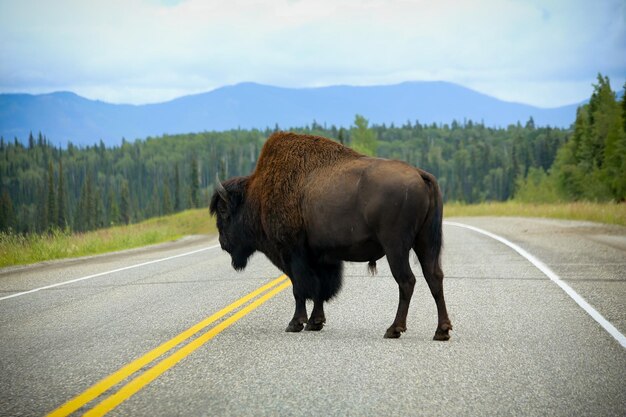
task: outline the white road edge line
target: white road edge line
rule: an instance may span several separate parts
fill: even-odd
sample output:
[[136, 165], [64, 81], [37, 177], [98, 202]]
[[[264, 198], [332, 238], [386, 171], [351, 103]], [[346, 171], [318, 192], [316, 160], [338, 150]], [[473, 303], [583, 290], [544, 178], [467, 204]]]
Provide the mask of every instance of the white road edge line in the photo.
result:
[[189, 252], [168, 257], [145, 262], [138, 264], [116, 269], [95, 274], [70, 280], [21, 292], [2, 297], [0, 297], [0, 301], [36, 292], [61, 286], [86, 280], [114, 273], [136, 268], [148, 265], [166, 261], [190, 255], [204, 251], [219, 248], [220, 244], [207, 247]]
[[444, 221], [443, 224], [465, 228], [490, 237], [508, 246], [514, 250], [529, 261], [555, 283], [564, 291], [614, 338], [618, 341], [623, 348], [626, 348], [626, 337], [611, 323], [607, 320], [592, 306], [585, 300], [573, 289], [567, 284], [545, 264], [525, 250], [519, 246], [500, 236], [476, 227], [462, 223], [448, 221]]

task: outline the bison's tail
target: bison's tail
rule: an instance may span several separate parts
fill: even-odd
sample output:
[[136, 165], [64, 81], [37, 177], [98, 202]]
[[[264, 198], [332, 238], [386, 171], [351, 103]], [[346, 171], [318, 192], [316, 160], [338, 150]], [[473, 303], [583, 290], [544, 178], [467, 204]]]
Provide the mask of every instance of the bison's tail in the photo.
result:
[[[430, 204], [424, 225], [424, 229], [419, 233], [418, 238], [423, 242], [428, 242], [428, 249], [430, 252], [430, 256], [435, 262], [436, 267], [440, 269], [440, 258], [443, 245], [442, 223], [443, 221], [443, 202], [441, 192], [434, 176], [426, 172], [422, 172], [422, 177], [429, 188]], [[426, 233], [426, 236], [419, 236], [423, 233]]]

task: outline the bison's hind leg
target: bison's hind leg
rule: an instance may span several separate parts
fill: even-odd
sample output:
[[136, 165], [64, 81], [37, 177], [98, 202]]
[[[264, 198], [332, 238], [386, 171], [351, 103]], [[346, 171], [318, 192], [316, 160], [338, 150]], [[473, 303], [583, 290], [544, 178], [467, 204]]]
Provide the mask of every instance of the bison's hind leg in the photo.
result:
[[408, 250], [404, 251], [398, 250], [389, 250], [387, 253], [387, 258], [393, 275], [399, 287], [399, 302], [396, 316], [393, 323], [387, 330], [384, 336], [386, 338], [399, 338], [401, 334], [406, 331], [407, 327], [406, 319], [416, 280], [414, 275], [410, 267]]
[[442, 341], [446, 341], [450, 339], [449, 331], [452, 330], [452, 325], [448, 315], [444, 296], [443, 281], [444, 276], [438, 258], [432, 255], [432, 252], [423, 246], [416, 245], [414, 249], [419, 259], [424, 277], [427, 282], [437, 307], [438, 317], [438, 325], [433, 340]]

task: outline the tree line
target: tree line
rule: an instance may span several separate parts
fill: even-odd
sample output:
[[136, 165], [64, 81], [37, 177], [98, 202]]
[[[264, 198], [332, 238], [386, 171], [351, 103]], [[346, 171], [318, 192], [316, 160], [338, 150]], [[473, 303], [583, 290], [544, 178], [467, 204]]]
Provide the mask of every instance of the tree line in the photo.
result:
[[570, 140], [558, 150], [554, 164], [548, 168], [532, 169], [527, 176], [518, 179], [516, 197], [521, 200], [546, 202], [576, 200], [609, 201], [621, 202], [626, 200], [626, 83], [623, 88], [621, 100], [618, 100], [616, 94], [611, 88], [609, 78], [598, 74], [597, 83], [593, 85], [593, 92], [588, 103], [578, 108], [577, 114]]
[[70, 143], [65, 149], [53, 146], [42, 133], [35, 138], [32, 134], [25, 145], [16, 139], [9, 143], [0, 137], [0, 230], [11, 230], [18, 233], [45, 232], [54, 228], [84, 231], [120, 224], [126, 224], [191, 208], [206, 206], [217, 171], [223, 178], [251, 171], [265, 138], [263, 132], [237, 130], [226, 132], [207, 132], [196, 134], [169, 136], [129, 142], [124, 140], [120, 146], [106, 147], [102, 141], [95, 146], [77, 147]]
[[[206, 207], [213, 189], [216, 172], [222, 179], [251, 173], [266, 138], [280, 126], [263, 130], [236, 130], [164, 136], [131, 142], [124, 140], [120, 146], [107, 147], [102, 141], [95, 146], [77, 147], [69, 143], [66, 148], [54, 147], [41, 132], [36, 137], [31, 134], [25, 144], [0, 138], [0, 230], [21, 233], [41, 233], [55, 229], [84, 231], [134, 222], [195, 207]], [[481, 123], [469, 121], [425, 125], [417, 121], [408, 121], [402, 125], [370, 125], [365, 117], [357, 115], [353, 126], [348, 128], [329, 127], [316, 123], [287, 130], [330, 137], [365, 154], [402, 160], [431, 172], [438, 178], [445, 200], [472, 203], [494, 200], [503, 201], [515, 197], [528, 200], [587, 199], [622, 201], [626, 198], [626, 128], [624, 99], [619, 103], [606, 78], [600, 76], [589, 103], [579, 108], [576, 121], [569, 129], [536, 126], [532, 119], [503, 128], [488, 127]]]

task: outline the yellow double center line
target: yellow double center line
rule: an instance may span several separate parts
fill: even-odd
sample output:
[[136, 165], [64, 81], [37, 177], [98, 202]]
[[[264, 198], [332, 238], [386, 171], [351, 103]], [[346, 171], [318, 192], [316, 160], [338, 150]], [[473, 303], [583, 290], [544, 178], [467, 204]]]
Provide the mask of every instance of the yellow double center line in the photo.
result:
[[263, 293], [263, 295], [190, 342], [184, 345], [146, 370], [140, 373], [116, 391], [104, 399], [84, 414], [86, 416], [101, 416], [113, 409], [140, 390], [145, 386], [228, 327], [291, 285], [285, 274], [252, 292], [193, 326], [110, 375], [47, 415], [51, 417], [67, 416], [87, 404], [154, 361], [205, 328]]

